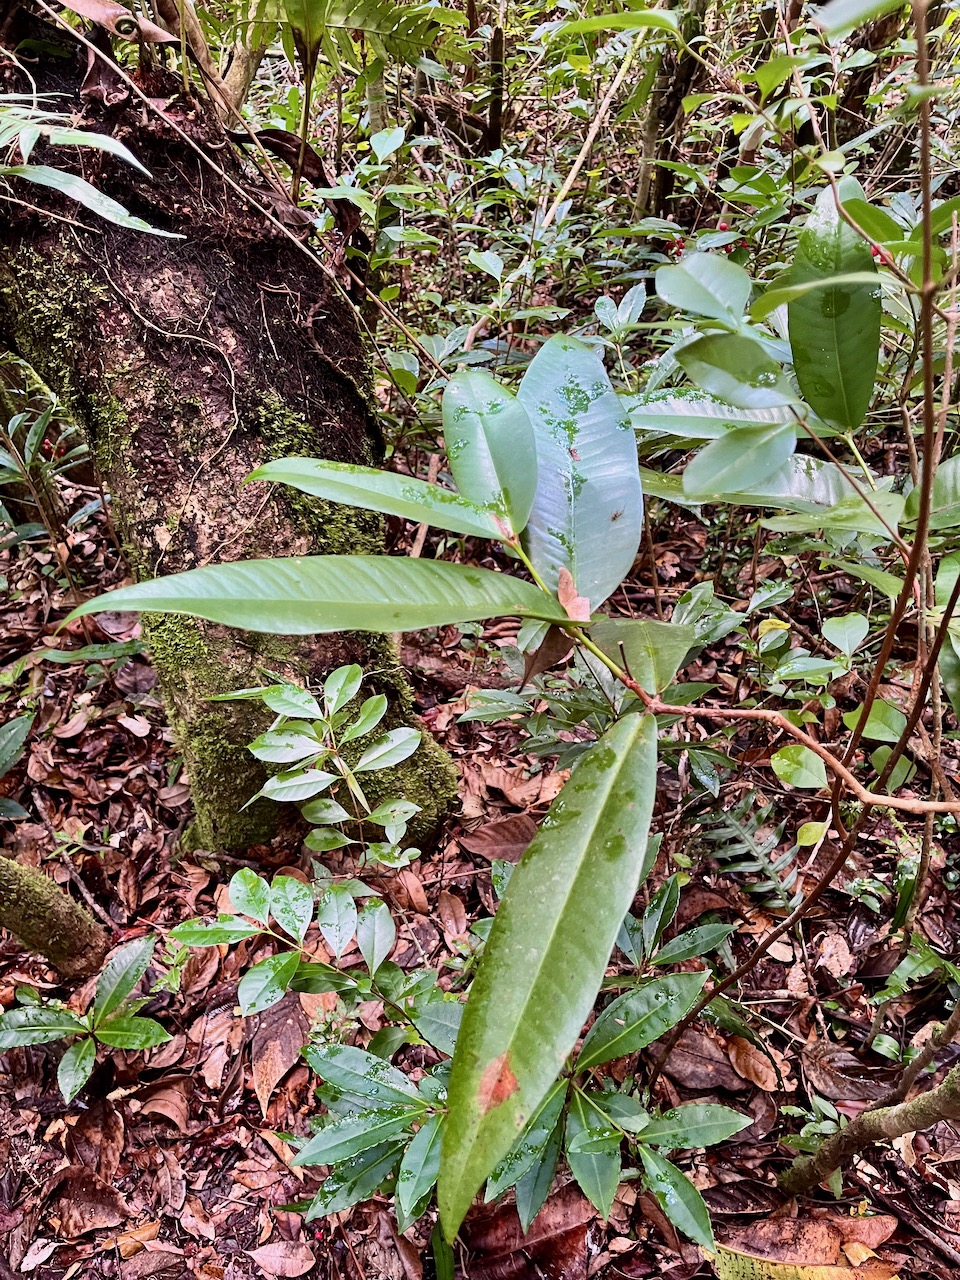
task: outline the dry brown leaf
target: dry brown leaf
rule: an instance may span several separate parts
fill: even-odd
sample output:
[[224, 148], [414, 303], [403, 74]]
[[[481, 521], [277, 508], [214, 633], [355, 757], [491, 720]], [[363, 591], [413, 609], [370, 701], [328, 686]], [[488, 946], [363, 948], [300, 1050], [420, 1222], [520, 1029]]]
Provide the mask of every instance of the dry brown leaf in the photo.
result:
[[123, 1119], [112, 1101], [108, 1099], [98, 1099], [79, 1118], [75, 1126], [66, 1133], [66, 1149], [73, 1163], [92, 1168], [106, 1183], [112, 1183], [117, 1171], [124, 1145], [125, 1131]]
[[145, 1248], [145, 1242], [156, 1240], [159, 1233], [160, 1221], [152, 1221], [116, 1236], [107, 1238], [100, 1247], [101, 1251], [106, 1252], [117, 1250], [124, 1259], [132, 1257]]
[[185, 1201], [183, 1208], [179, 1216], [180, 1225], [192, 1236], [197, 1239], [206, 1239], [212, 1241], [216, 1238], [216, 1231], [212, 1220], [209, 1214], [197, 1197], [188, 1194]]
[[821, 940], [818, 949], [817, 967], [824, 968], [834, 977], [840, 979], [850, 973], [854, 964], [854, 957], [845, 939], [838, 933], [829, 933]]
[[672, 1050], [664, 1068], [666, 1074], [691, 1089], [701, 1091], [712, 1091], [717, 1088], [732, 1092], [739, 1092], [745, 1089], [744, 1079], [731, 1067], [724, 1042], [703, 1027], [691, 1027], [684, 1032]]
[[486, 824], [468, 835], [458, 836], [460, 845], [469, 852], [488, 861], [501, 860], [516, 863], [536, 834], [537, 826], [527, 814], [517, 814]]
[[288, 1241], [278, 1241], [248, 1252], [248, 1256], [268, 1275], [282, 1277], [298, 1277], [307, 1273], [315, 1264], [315, 1257], [311, 1249], [304, 1243]]
[[58, 1194], [53, 1208], [60, 1221], [59, 1233], [63, 1238], [72, 1239], [91, 1231], [118, 1226], [127, 1218], [127, 1207], [119, 1192], [107, 1184], [92, 1171], [82, 1166], [70, 1166], [55, 1175]]
[[765, 1051], [741, 1037], [734, 1036], [728, 1041], [727, 1050], [731, 1063], [740, 1075], [766, 1092], [775, 1092], [782, 1089], [789, 1091], [796, 1087], [795, 1082], [789, 1079], [789, 1064], [781, 1053], [772, 1046], [767, 1046]]
[[309, 1023], [296, 992], [288, 992], [279, 1003], [261, 1013], [251, 1046], [253, 1086], [264, 1117], [275, 1087], [299, 1059], [300, 1053], [309, 1036]]
[[438, 896], [438, 912], [445, 940], [449, 948], [454, 949], [455, 943], [466, 937], [468, 923], [465, 909], [460, 899], [455, 895], [443, 889]]
[[399, 873], [399, 877], [409, 897], [411, 906], [416, 913], [423, 915], [428, 915], [430, 910], [427, 898], [420, 880], [410, 868], [404, 868]]

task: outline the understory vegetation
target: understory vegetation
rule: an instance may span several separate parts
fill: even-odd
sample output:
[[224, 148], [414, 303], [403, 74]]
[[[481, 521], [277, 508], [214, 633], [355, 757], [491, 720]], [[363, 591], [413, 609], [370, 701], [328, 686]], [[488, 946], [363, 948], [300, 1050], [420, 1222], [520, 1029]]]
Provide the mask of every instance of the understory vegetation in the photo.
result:
[[719, 1276], [721, 1280], [887, 1280], [955, 1275], [960, 1256], [960, 619], [958, 32], [956, 0], [788, 0], [490, 6], [323, 0], [0, 0], [0, 575], [0, 829], [0, 1217], [11, 1248], [0, 1275], [414, 1278]]

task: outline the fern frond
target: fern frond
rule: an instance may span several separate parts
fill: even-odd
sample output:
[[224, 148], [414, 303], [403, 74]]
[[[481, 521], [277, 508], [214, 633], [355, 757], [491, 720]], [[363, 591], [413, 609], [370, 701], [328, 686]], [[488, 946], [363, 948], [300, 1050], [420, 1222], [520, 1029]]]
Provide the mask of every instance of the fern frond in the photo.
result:
[[796, 844], [778, 853], [786, 823], [772, 824], [774, 820], [773, 805], [767, 804], [754, 811], [752, 797], [748, 795], [730, 810], [715, 813], [704, 818], [701, 839], [709, 844], [711, 853], [725, 873], [745, 877], [745, 891], [760, 898], [763, 905], [781, 907], [791, 912], [800, 900], [801, 893], [795, 889], [799, 868], [794, 864], [800, 846]]

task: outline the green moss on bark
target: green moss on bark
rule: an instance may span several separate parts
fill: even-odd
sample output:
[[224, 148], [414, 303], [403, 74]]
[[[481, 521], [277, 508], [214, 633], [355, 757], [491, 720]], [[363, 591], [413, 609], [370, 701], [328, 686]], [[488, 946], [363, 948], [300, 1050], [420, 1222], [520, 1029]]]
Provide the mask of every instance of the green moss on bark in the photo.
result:
[[106, 933], [81, 907], [41, 871], [25, 866], [6, 856], [0, 856], [0, 927], [12, 932], [30, 950], [44, 956], [67, 979], [88, 977], [98, 971], [106, 955], [108, 940]]

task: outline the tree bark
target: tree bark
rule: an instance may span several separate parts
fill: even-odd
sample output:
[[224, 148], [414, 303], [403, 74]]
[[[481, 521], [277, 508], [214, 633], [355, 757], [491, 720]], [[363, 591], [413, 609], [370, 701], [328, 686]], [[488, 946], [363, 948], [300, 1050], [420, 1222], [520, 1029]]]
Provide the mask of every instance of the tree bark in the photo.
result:
[[65, 979], [87, 978], [99, 970], [107, 953], [109, 942], [106, 932], [64, 891], [42, 872], [22, 864], [5, 854], [0, 856], [0, 927], [14, 934], [27, 949], [46, 957]]
[[[51, 195], [50, 210], [85, 224], [85, 230], [7, 204], [11, 214], [0, 226], [0, 337], [33, 366], [85, 429], [138, 579], [223, 561], [308, 554], [383, 551], [381, 519], [284, 490], [241, 485], [248, 471], [272, 458], [297, 454], [371, 465], [383, 455], [371, 398], [369, 372], [353, 310], [309, 260], [176, 135], [175, 122], [229, 175], [306, 236], [304, 216], [275, 191], [253, 186], [212, 112], [182, 98], [177, 77], [156, 70], [139, 76], [144, 90], [160, 107], [154, 115], [133, 98], [109, 108], [74, 97], [82, 126], [122, 139], [152, 173], [149, 179], [110, 156], [90, 150], [47, 148], [33, 159], [62, 169], [79, 164], [86, 178], [153, 226], [185, 237], [164, 238], [115, 227]], [[176, 738], [187, 767], [195, 806], [194, 847], [237, 850], [277, 841], [292, 848], [298, 832], [293, 808], [263, 801], [239, 812], [264, 779], [262, 768], [244, 748], [262, 727], [253, 703], [211, 703], [211, 696], [263, 682], [263, 670], [314, 683], [339, 662], [359, 661], [375, 670], [370, 684], [390, 697], [394, 724], [412, 718], [412, 696], [389, 641], [356, 636], [294, 638], [254, 635], [177, 616], [145, 618], [145, 631]], [[424, 810], [422, 826], [434, 825], [453, 795], [452, 766], [426, 734], [424, 746], [408, 764], [379, 777], [385, 793], [406, 795]], [[77, 92], [86, 66], [67, 37], [67, 58], [50, 58], [31, 68], [41, 91]], [[23, 92], [18, 73], [8, 62], [6, 89]], [[46, 27], [44, 40], [64, 39]]]

